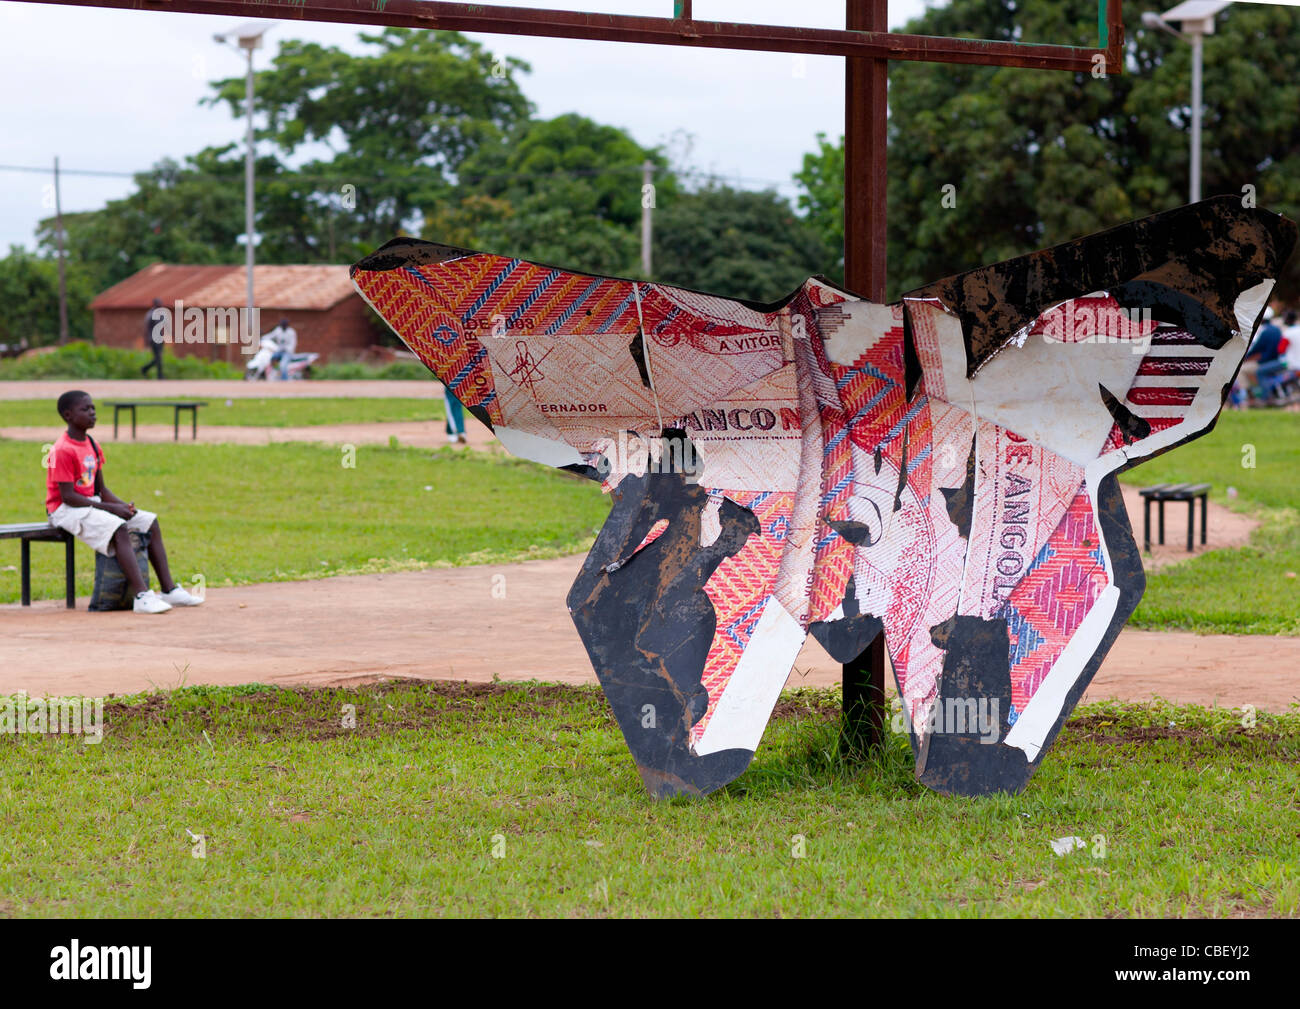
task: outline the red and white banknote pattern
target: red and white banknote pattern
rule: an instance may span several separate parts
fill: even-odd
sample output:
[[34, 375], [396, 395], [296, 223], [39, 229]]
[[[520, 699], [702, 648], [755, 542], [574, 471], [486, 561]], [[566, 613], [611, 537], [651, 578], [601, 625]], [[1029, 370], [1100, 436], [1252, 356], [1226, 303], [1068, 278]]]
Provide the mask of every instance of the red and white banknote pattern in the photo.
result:
[[[1098, 479], [1141, 450], [1097, 400], [1099, 382], [1160, 436], [1181, 423], [1202, 397], [1217, 400], [1223, 380], [1214, 355], [1188, 336], [1123, 309], [1103, 292], [1051, 307], [971, 377], [958, 320], [934, 299], [879, 306], [812, 279], [782, 305], [765, 308], [658, 284], [589, 276], [494, 255], [450, 252], [445, 260], [353, 274], [360, 292], [459, 399], [487, 415], [508, 450], [553, 465], [603, 465], [606, 490], [656, 464], [646, 448], [664, 427], [684, 429], [698, 452], [713, 514], [723, 496], [752, 511], [761, 527], [704, 585], [717, 616], [716, 631], [701, 678], [710, 702], [691, 734], [699, 755], [736, 745], [755, 747], [810, 624], [842, 619], [850, 582], [859, 612], [881, 618], [900, 696], [919, 734], [937, 693], [946, 657], [932, 630], [957, 615], [1007, 619], [1014, 723], [1024, 716], [1113, 580], [1095, 504]], [[1041, 744], [1050, 709], [1018, 734], [1031, 760]], [[921, 374], [909, 387], [905, 347], [905, 310]], [[702, 537], [717, 536], [717, 519], [705, 511]]]

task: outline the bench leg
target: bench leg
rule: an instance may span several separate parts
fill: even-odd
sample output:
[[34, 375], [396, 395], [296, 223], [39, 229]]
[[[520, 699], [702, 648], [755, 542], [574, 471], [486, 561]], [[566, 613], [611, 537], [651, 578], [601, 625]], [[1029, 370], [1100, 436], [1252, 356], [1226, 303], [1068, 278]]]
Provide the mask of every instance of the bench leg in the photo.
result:
[[1188, 500], [1189, 511], [1188, 516], [1187, 539], [1187, 546], [1188, 552], [1194, 552], [1194, 540], [1195, 520], [1196, 502], [1194, 497]]
[[24, 538], [21, 542], [21, 605], [30, 607], [31, 601], [30, 570], [30, 541]]
[[66, 608], [71, 609], [76, 609], [75, 582], [75, 541], [70, 535], [65, 541], [65, 548]]
[[118, 436], [119, 420], [120, 408], [115, 406], [114, 415], [114, 440], [117, 440]]
[[1165, 501], [1161, 499], [1158, 503], [1158, 522], [1159, 544], [1163, 546], [1165, 543]]
[[1143, 548], [1144, 552], [1150, 552], [1151, 545], [1150, 536], [1150, 520], [1151, 500], [1148, 498], [1144, 498], [1144, 543]]
[[174, 441], [179, 441], [179, 418], [180, 408], [177, 408], [174, 413]]
[[1208, 495], [1204, 493], [1201, 497], [1201, 535], [1200, 540], [1203, 547], [1207, 542], [1207, 505]]
[[137, 432], [137, 413], [136, 409], [133, 405], [130, 409], [132, 421], [132, 437], [135, 441]]

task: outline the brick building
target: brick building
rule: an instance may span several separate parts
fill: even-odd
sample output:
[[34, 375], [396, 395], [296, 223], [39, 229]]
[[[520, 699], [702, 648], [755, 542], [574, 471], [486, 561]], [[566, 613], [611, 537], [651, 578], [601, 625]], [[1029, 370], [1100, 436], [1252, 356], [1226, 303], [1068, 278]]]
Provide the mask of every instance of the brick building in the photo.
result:
[[[170, 350], [177, 355], [197, 355], [242, 364], [241, 331], [228, 329], [228, 319], [241, 320], [226, 310], [242, 310], [246, 301], [244, 266], [190, 266], [160, 264], [150, 266], [99, 294], [91, 303], [96, 344], [143, 350], [145, 314], [157, 297], [175, 318]], [[321, 353], [323, 361], [355, 359], [378, 343], [378, 332], [371, 324], [372, 315], [349, 279], [347, 266], [323, 265], [265, 265], [254, 267], [254, 294], [260, 314], [251, 345], [255, 350], [257, 337], [273, 328], [281, 317], [287, 317], [298, 335], [297, 350]]]

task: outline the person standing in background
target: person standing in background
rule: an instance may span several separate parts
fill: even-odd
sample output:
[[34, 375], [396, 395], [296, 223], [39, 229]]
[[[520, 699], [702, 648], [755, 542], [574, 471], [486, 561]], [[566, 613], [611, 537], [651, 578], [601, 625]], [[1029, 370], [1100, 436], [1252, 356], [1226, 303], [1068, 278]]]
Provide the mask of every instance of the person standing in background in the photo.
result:
[[465, 432], [465, 428], [462, 404], [452, 393], [448, 387], [444, 385], [444, 396], [446, 420], [446, 431], [449, 443], [454, 444], [458, 443], [467, 444], [468, 440]]
[[162, 307], [162, 299], [155, 297], [152, 301], [152, 307], [147, 311], [145, 319], [145, 338], [146, 348], [152, 352], [153, 359], [141, 368], [142, 377], [147, 376], [148, 371], [152, 368], [156, 368], [158, 381], [163, 380], [163, 340], [161, 336], [161, 327], [165, 319], [165, 311]]

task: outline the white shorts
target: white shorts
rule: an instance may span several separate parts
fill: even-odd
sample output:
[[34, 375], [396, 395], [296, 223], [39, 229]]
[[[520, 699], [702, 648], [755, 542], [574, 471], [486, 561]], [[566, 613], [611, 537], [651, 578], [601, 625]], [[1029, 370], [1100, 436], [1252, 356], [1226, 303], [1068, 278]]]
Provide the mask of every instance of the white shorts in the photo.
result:
[[[89, 507], [73, 507], [61, 503], [56, 510], [48, 516], [50, 524], [67, 531], [97, 552], [112, 557], [116, 551], [113, 538], [119, 526], [126, 525], [127, 529], [138, 533], [147, 532], [157, 517], [155, 513], [139, 510], [129, 520], [125, 520], [102, 509]], [[90, 499], [99, 502], [98, 495]]]

